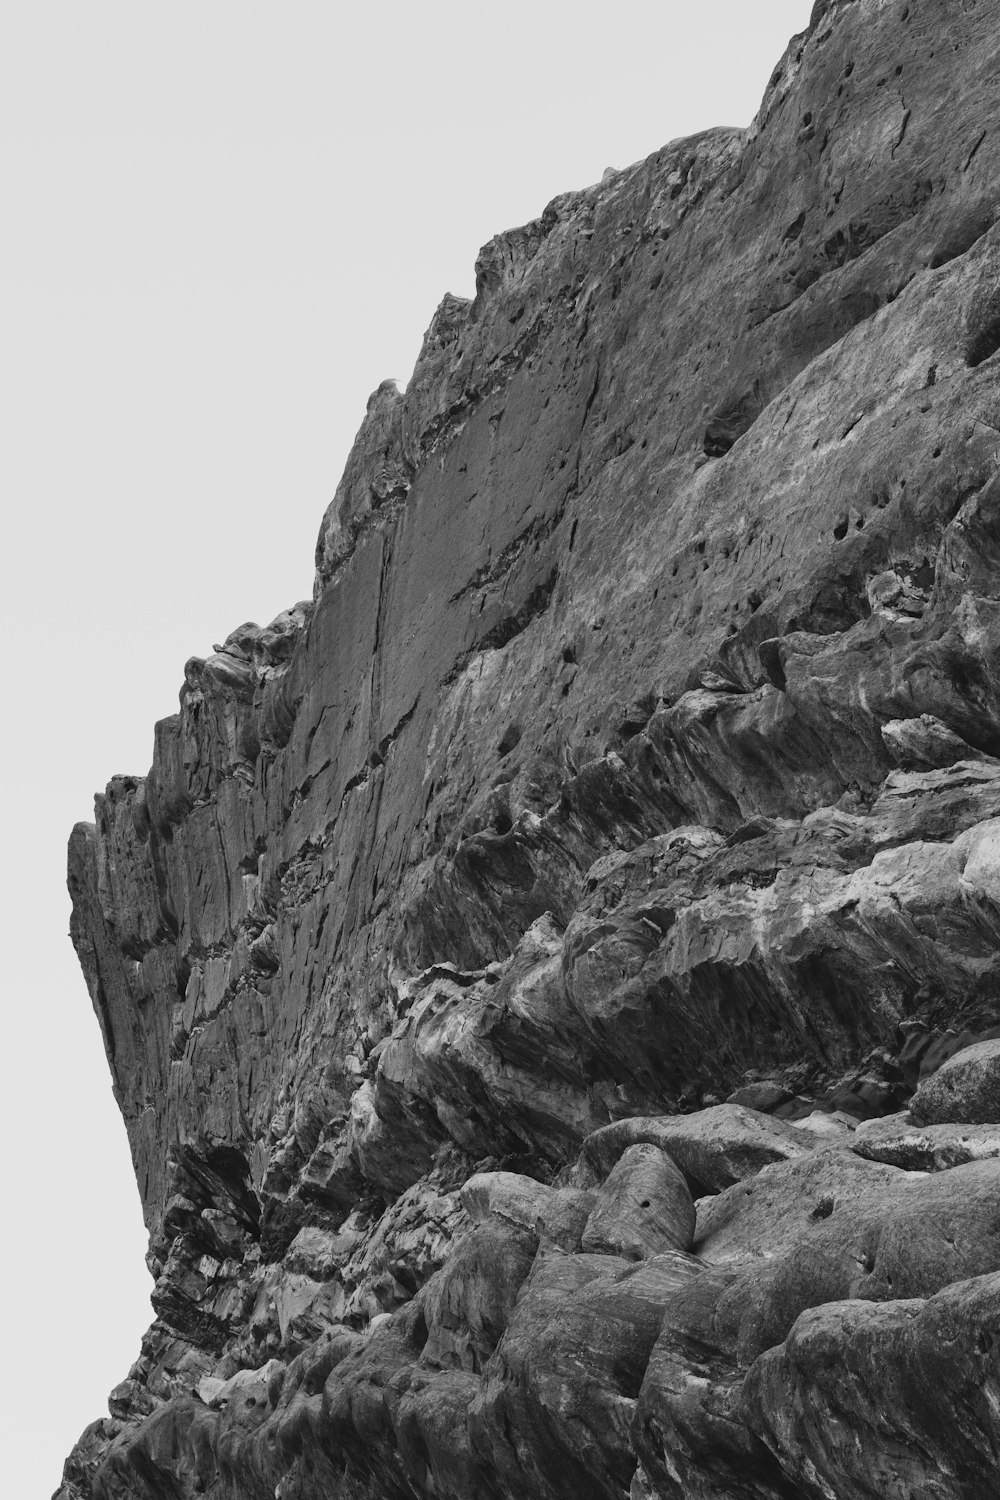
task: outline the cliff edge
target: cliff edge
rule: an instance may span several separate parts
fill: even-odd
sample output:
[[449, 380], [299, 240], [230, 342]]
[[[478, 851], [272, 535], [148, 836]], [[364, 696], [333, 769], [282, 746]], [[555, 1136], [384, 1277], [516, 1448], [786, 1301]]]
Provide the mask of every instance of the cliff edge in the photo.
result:
[[115, 778], [70, 841], [72, 935], [100, 1023], [149, 1229], [155, 1319], [134, 1366], [66, 1462], [60, 1500], [320, 1500], [780, 1500], [985, 1500], [1000, 1488], [1000, 174], [1000, 13], [990, 0], [820, 0], [773, 73], [754, 124], [679, 141], [494, 240], [479, 254], [475, 299], [444, 298], [407, 387], [376, 390], [317, 541], [315, 598], [187, 663], [179, 713], [159, 724], [149, 776]]

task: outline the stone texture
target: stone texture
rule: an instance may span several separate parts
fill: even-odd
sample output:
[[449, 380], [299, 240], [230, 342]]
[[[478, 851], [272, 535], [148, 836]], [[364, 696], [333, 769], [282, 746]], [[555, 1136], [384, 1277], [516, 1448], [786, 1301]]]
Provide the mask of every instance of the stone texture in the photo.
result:
[[806, 1494], [824, 1494], [856, 1500], [876, 1494], [895, 1500], [926, 1494], [984, 1496], [995, 1492], [997, 1472], [997, 1350], [1000, 1279], [994, 1273], [952, 1286], [927, 1299], [894, 1301], [879, 1305], [855, 1301], [834, 1302], [802, 1314], [785, 1342], [762, 1357], [750, 1373], [743, 1396], [747, 1418]]
[[686, 1116], [631, 1118], [615, 1122], [594, 1133], [584, 1141], [578, 1175], [606, 1177], [625, 1150], [640, 1142], [654, 1144], [673, 1161], [695, 1192], [718, 1192], [754, 1174], [770, 1163], [794, 1158], [811, 1150], [816, 1143], [799, 1128], [730, 1102]]
[[1000, 312], [1000, 145], [992, 110], [1000, 75], [1000, 20], [989, 0], [821, 0], [776, 67], [751, 127], [705, 132], [560, 199], [480, 252], [475, 299], [444, 298], [407, 387], [376, 391], [317, 540], [315, 594], [263, 628], [248, 622], [185, 671], [179, 713], [158, 725], [149, 775], [114, 777], [70, 842], [72, 929], [127, 1128], [147, 1225], [155, 1318], [136, 1361], [67, 1461], [60, 1500], [319, 1500], [616, 1500], [911, 1496], [974, 1500], [996, 1493], [994, 1282], [1000, 1271], [1000, 1158], [992, 1153], [991, 1068], [1000, 1028]]
[[597, 1195], [597, 1199], [585, 1225], [581, 1242], [583, 1250], [623, 1256], [628, 1259], [643, 1259], [665, 1250], [688, 1251], [692, 1243], [696, 1218], [694, 1204], [684, 1177], [668, 1156], [653, 1143], [640, 1143], [628, 1147], [613, 1168]]
[[913, 1123], [907, 1111], [898, 1116], [867, 1122], [856, 1131], [851, 1144], [856, 1153], [867, 1158], [912, 1170], [942, 1171], [971, 1161], [1000, 1156], [1000, 1127], [993, 1125], [970, 1125], [936, 1124], [921, 1126]]
[[945, 1061], [931, 1077], [920, 1085], [912, 1100], [911, 1115], [918, 1124], [938, 1124], [952, 1122], [974, 1124], [1000, 1124], [1000, 1040], [994, 1039], [970, 1045]]
[[645, 1366], [657, 1337], [663, 1312], [676, 1290], [700, 1274], [700, 1266], [686, 1256], [670, 1253], [648, 1259], [636, 1269], [610, 1257], [593, 1257], [580, 1274], [572, 1263], [568, 1275], [561, 1260], [530, 1283], [468, 1419], [474, 1442], [501, 1481], [503, 1493], [548, 1496], [576, 1494], [582, 1497], [620, 1495], [629, 1485], [636, 1461], [627, 1435]]

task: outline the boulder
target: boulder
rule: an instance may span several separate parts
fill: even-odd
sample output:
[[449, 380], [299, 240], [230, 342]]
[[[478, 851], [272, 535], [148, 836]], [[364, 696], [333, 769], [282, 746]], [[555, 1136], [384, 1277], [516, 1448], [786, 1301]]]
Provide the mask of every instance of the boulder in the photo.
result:
[[910, 1500], [916, 1495], [987, 1497], [997, 1492], [997, 1450], [1000, 1445], [1000, 1275], [996, 1273], [954, 1283], [929, 1298], [895, 1300], [880, 1304], [855, 1300], [833, 1302], [802, 1314], [782, 1343], [763, 1355], [750, 1370], [742, 1395], [742, 1413], [749, 1428], [764, 1441], [800, 1493], [832, 1495], [839, 1500]]
[[994, 1038], [973, 1044], [949, 1058], [927, 1079], [920, 1084], [910, 1104], [910, 1112], [915, 1123], [923, 1125], [946, 1123], [977, 1124], [1000, 1124], [1000, 1039]]
[[581, 1241], [583, 1250], [624, 1256], [630, 1259], [643, 1259], [667, 1250], [688, 1251], [693, 1239], [696, 1216], [691, 1194], [683, 1175], [666, 1154], [651, 1142], [628, 1146], [596, 1195], [596, 1202], [586, 1222]]
[[658, 1146], [681, 1171], [695, 1193], [718, 1192], [752, 1175], [773, 1162], [793, 1159], [812, 1150], [816, 1142], [794, 1126], [732, 1101], [682, 1116], [666, 1117], [643, 1117], [620, 1120], [590, 1135], [584, 1143], [580, 1161], [600, 1178], [607, 1175], [625, 1150], [632, 1145], [643, 1141]]
[[942, 1171], [974, 1161], [1000, 1156], [1000, 1126], [943, 1124], [921, 1126], [913, 1123], [907, 1111], [899, 1115], [864, 1123], [855, 1133], [850, 1144], [855, 1153], [870, 1160], [889, 1164], [911, 1171]]

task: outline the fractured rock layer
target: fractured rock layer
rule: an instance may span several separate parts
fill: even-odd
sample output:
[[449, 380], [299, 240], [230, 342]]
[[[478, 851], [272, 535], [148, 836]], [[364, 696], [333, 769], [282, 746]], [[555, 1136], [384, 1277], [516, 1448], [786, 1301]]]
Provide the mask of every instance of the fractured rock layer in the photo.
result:
[[997, 1493], [1000, 1253], [1000, 394], [1000, 144], [992, 107], [1000, 77], [1000, 20], [990, 0], [821, 0], [775, 71], [752, 127], [703, 133], [551, 206], [480, 252], [475, 300], [444, 299], [407, 388], [376, 391], [317, 542], [315, 596], [266, 627], [240, 626], [208, 660], [187, 663], [179, 714], [159, 724], [150, 775], [115, 778], [70, 843], [73, 934], [104, 1038], [149, 1228], [156, 1320], [132, 1369], [66, 1463], [62, 1500], [189, 1496], [437, 1500], [977, 1496]]

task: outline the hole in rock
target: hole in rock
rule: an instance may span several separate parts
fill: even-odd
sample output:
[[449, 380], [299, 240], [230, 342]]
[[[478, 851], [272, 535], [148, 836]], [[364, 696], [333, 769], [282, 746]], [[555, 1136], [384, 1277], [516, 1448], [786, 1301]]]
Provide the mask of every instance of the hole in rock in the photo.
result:
[[989, 300], [989, 306], [982, 311], [974, 326], [970, 328], [966, 346], [966, 363], [971, 368], [975, 368], [995, 354], [1000, 347], [1000, 287]]
[[833, 1197], [823, 1197], [816, 1205], [811, 1212], [810, 1217], [813, 1220], [822, 1220], [830, 1217], [834, 1211], [835, 1203]]
[[735, 399], [728, 402], [714, 413], [707, 424], [703, 439], [703, 451], [708, 458], [723, 457], [751, 427], [767, 403], [767, 398], [758, 381], [753, 387]]
[[191, 974], [191, 965], [186, 959], [180, 958], [177, 962], [175, 972], [175, 980], [176, 992], [180, 1000], [185, 1000], [187, 987]]
[[509, 725], [498, 744], [498, 751], [501, 756], [507, 756], [519, 743], [523, 734], [517, 723]]
[[1000, 287], [987, 287], [975, 300], [966, 315], [966, 364], [973, 370], [1000, 350]]

